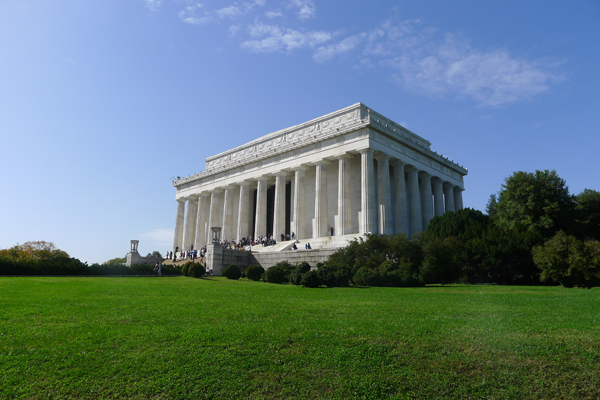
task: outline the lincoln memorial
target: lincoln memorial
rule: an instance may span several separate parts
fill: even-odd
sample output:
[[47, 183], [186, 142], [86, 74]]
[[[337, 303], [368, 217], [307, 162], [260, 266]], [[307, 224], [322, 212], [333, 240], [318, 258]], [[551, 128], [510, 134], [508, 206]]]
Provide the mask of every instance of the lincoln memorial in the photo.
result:
[[[211, 227], [221, 227], [221, 240], [238, 242], [244, 237], [273, 236], [278, 243], [282, 234], [295, 236], [287, 245], [280, 243], [269, 251], [289, 250], [292, 241], [303, 248], [308, 241], [313, 249], [343, 247], [350, 240], [366, 233], [394, 234], [403, 233], [410, 235], [424, 230], [432, 217], [463, 208], [462, 194], [466, 169], [430, 149], [430, 142], [360, 103], [351, 106], [304, 123], [275, 132], [206, 159], [206, 171], [174, 181], [177, 205], [173, 249], [185, 250], [198, 249], [211, 242]], [[259, 245], [251, 250], [263, 251]]]

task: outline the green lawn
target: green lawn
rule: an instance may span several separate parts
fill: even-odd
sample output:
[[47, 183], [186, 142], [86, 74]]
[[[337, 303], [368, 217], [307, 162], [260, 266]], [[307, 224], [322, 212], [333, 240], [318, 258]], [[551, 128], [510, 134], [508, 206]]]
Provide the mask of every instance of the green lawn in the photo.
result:
[[81, 278], [0, 278], [0, 398], [134, 398], [138, 399], [205, 398], [341, 398], [393, 398], [586, 399], [600, 399], [600, 290], [568, 289], [555, 287], [457, 286], [414, 288], [355, 288], [311, 289], [258, 282], [178, 277], [148, 278]]

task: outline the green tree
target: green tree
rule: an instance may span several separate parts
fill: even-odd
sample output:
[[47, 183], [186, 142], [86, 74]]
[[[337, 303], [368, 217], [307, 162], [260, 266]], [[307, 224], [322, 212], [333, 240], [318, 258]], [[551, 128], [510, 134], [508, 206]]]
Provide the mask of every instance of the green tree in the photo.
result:
[[125, 264], [126, 262], [126, 256], [121, 258], [116, 257], [118, 258], [111, 259], [103, 263], [103, 265], [110, 265]]
[[574, 214], [575, 204], [573, 196], [571, 196], [564, 180], [558, 176], [555, 170], [546, 170], [542, 171], [536, 170], [533, 174], [521, 171], [516, 172], [506, 179], [498, 195], [496, 207], [497, 225], [510, 229], [526, 230], [538, 234], [540, 239], [552, 237], [558, 230], [570, 231]]
[[575, 237], [567, 234], [563, 231], [559, 231], [556, 235], [541, 246], [536, 246], [533, 250], [533, 258], [537, 266], [541, 271], [540, 277], [543, 282], [556, 282], [566, 287], [590, 287], [598, 285], [600, 268], [594, 253], [598, 250], [597, 242], [584, 243]]
[[155, 250], [151, 253], [148, 253], [146, 256], [146, 257], [151, 258], [163, 258], [160, 252]]
[[576, 196], [576, 200], [577, 204], [576, 209], [577, 218], [579, 225], [579, 237], [586, 239], [591, 239], [600, 240], [600, 192], [589, 189], [584, 189], [581, 193]]

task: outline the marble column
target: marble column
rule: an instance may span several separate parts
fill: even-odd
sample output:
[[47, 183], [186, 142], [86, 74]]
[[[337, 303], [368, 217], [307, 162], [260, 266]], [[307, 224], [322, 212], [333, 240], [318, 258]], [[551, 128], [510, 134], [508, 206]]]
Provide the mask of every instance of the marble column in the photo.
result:
[[444, 208], [445, 210], [444, 203], [443, 188], [442, 186], [443, 182], [439, 177], [434, 177], [431, 179], [433, 192], [434, 202], [434, 208], [435, 216], [440, 216], [444, 214]]
[[410, 236], [416, 233], [423, 231], [421, 202], [419, 184], [419, 175], [418, 177], [419, 170], [412, 166], [406, 166], [405, 169], [407, 173], [407, 180], [408, 190], [407, 190], [410, 215], [410, 221], [409, 225], [410, 231]]
[[328, 218], [327, 195], [327, 189], [326, 166], [330, 162], [322, 160], [316, 163], [315, 188], [315, 218], [316, 232], [312, 233], [314, 238], [323, 237], [330, 235], [328, 231], [327, 216]]
[[395, 206], [394, 215], [395, 213], [395, 233], [403, 233], [409, 236], [409, 216], [404, 167], [404, 163], [398, 160], [394, 160], [391, 164], [394, 169]]
[[[219, 217], [220, 213], [219, 214], [220, 208], [220, 197], [221, 190], [212, 190], [210, 200], [210, 207], [209, 214], [208, 223], [206, 231], [206, 237], [208, 242], [212, 242], [212, 233], [211, 228], [220, 226], [221, 221]], [[223, 238], [223, 236], [220, 237]]]
[[454, 202], [455, 210], [457, 211], [463, 209], [463, 202], [462, 193], [464, 189], [461, 188], [455, 185], [454, 190]]
[[338, 157], [338, 223], [336, 235], [343, 235], [350, 234], [352, 229], [351, 214], [351, 192], [349, 170], [349, 160], [352, 158], [350, 154], [346, 154]]
[[229, 242], [234, 238], [233, 215], [233, 194], [234, 188], [231, 186], [226, 186], [224, 189], [224, 197], [222, 223], [222, 240]]
[[174, 239], [172, 251], [181, 251], [183, 238], [184, 224], [185, 205], [186, 201], [185, 198], [177, 199], [177, 207], [175, 227], [174, 235]]
[[207, 244], [206, 236], [206, 225], [208, 218], [208, 214], [210, 205], [209, 202], [210, 198], [208, 197], [207, 193], [201, 193], [198, 199], [197, 212], [196, 230], [194, 248], [199, 249], [203, 247]]
[[257, 190], [256, 209], [255, 224], [255, 228], [254, 237], [256, 241], [261, 235], [266, 237], [267, 233], [266, 231], [267, 217], [267, 178], [262, 177], [257, 179], [258, 183]]
[[182, 249], [185, 251], [191, 250], [192, 246], [194, 245], [195, 239], [195, 226], [197, 218], [197, 210], [198, 198], [195, 196], [190, 196], [187, 202], [187, 209], [185, 217], [185, 222], [184, 235], [182, 245]]
[[249, 182], [243, 182], [239, 184], [240, 188], [240, 193], [238, 209], [238, 220], [236, 232], [236, 240], [239, 244], [242, 238], [249, 236], [249, 206], [248, 208], [249, 201]]
[[454, 190], [453, 192], [454, 185], [451, 184], [447, 182], [446, 181], [443, 185], [444, 196], [445, 202], [445, 212], [453, 212], [455, 211], [454, 200]]
[[306, 210], [305, 205], [305, 195], [304, 184], [306, 167], [297, 167], [294, 171], [295, 176], [294, 183], [293, 215], [292, 231], [296, 239], [305, 239]]
[[385, 155], [376, 156], [378, 163], [378, 205], [379, 227], [379, 233], [388, 235], [393, 234], [393, 215], [391, 205], [390, 174], [389, 176], [389, 156]]
[[420, 175], [421, 181], [421, 186], [420, 184], [421, 192], [422, 214], [422, 224], [423, 230], [425, 230], [430, 220], [433, 218], [434, 214], [432, 194], [431, 175], [426, 172], [422, 172]]
[[374, 178], [373, 155], [373, 149], [366, 149], [360, 150], [361, 158], [361, 210], [360, 233], [375, 233], [377, 230], [375, 216], [376, 216], [375, 203]]
[[275, 174], [275, 189], [274, 204], [273, 227], [273, 234], [276, 239], [276, 241], [280, 241], [281, 237], [281, 233], [285, 235], [285, 197], [286, 173], [280, 172]]

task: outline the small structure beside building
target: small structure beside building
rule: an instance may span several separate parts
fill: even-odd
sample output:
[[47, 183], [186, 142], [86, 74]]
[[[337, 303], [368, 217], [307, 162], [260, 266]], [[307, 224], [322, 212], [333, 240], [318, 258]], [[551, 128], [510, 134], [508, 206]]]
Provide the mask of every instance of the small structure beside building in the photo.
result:
[[139, 254], [138, 249], [139, 240], [131, 240], [131, 247], [129, 252], [126, 257], [126, 266], [130, 266], [136, 264], [154, 264], [157, 262], [162, 262], [164, 258], [150, 257], [143, 257]]

